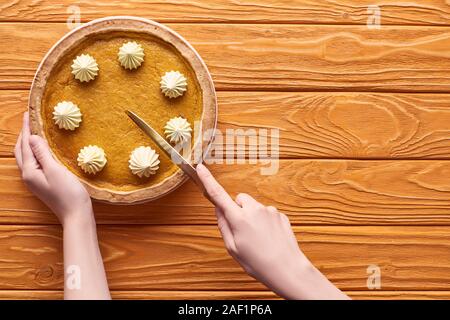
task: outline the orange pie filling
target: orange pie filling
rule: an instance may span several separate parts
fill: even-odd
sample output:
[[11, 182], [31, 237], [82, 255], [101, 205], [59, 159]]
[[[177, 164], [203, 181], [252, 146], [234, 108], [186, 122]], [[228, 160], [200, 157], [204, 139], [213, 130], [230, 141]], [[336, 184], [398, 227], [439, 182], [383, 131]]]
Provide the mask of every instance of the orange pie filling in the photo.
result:
[[[93, 36], [85, 40], [58, 62], [48, 80], [42, 100], [42, 115], [46, 137], [56, 157], [74, 173], [95, 186], [117, 191], [130, 191], [156, 185], [179, 170], [154, 142], [141, 131], [125, 113], [126, 109], [133, 111], [140, 116], [163, 136], [167, 136], [169, 141], [175, 142], [183, 139], [183, 131], [174, 133], [173, 127], [185, 128], [186, 134], [190, 134], [189, 127], [180, 119], [184, 119], [193, 127], [195, 122], [200, 121], [202, 112], [202, 92], [194, 72], [189, 64], [173, 46], [158, 39], [139, 33], [110, 32], [106, 34]], [[97, 146], [103, 150], [107, 161], [100, 171], [94, 174], [85, 172], [79, 165], [79, 151], [88, 146]], [[80, 76], [76, 80], [71, 68], [75, 58], [85, 54], [93, 58], [98, 66], [95, 76], [87, 75], [90, 81], [80, 81]], [[146, 171], [130, 170], [133, 166], [133, 157], [139, 156], [138, 149], [143, 156], [152, 157], [156, 165]], [[68, 110], [83, 114], [81, 123], [76, 117], [69, 124], [56, 118]], [[126, 61], [126, 50], [136, 50], [136, 57]], [[185, 85], [180, 89], [170, 90], [172, 84], [177, 82]], [[144, 149], [139, 147], [150, 147], [159, 155], [158, 164], [149, 148]], [[142, 48], [146, 56], [142, 60]]]

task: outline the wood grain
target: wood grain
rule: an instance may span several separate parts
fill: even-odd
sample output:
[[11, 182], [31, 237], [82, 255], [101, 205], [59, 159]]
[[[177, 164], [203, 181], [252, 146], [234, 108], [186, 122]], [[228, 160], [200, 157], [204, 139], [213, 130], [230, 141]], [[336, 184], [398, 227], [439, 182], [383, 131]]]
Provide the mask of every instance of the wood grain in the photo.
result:
[[[433, 92], [450, 92], [450, 27], [385, 26], [380, 30], [370, 30], [363, 26], [278, 25], [270, 24], [259, 25], [189, 24], [168, 24], [188, 40], [199, 52], [204, 59], [210, 70], [218, 90], [334, 91]], [[39, 62], [50, 47], [68, 30], [64, 23], [2, 23], [0, 30], [0, 41], [9, 45], [0, 52], [0, 89], [28, 89]]]
[[[450, 96], [442, 94], [384, 94], [362, 93], [294, 93], [254, 92], [220, 92], [219, 97], [220, 115], [219, 120], [222, 130], [226, 128], [250, 130], [263, 128], [268, 130], [275, 128], [280, 130], [279, 152], [281, 158], [350, 158], [354, 159], [379, 158], [399, 159], [414, 158], [450, 158]], [[249, 150], [248, 142], [243, 150]]]
[[[166, 23], [192, 43], [208, 64], [219, 92], [219, 127], [235, 129], [280, 128], [280, 171], [275, 176], [260, 176], [260, 165], [212, 165], [212, 170], [230, 193], [248, 192], [264, 203], [276, 205], [290, 217], [302, 249], [320, 270], [355, 299], [450, 299], [450, 200], [450, 161], [440, 160], [449, 158], [449, 97], [450, 87], [450, 6], [443, 0], [381, 1], [328, 0], [319, 2], [307, 0], [179, 1], [91, 1], [7, 0], [0, 4], [0, 42], [6, 45], [0, 53], [0, 89], [28, 89], [37, 66], [47, 50], [70, 28], [65, 24], [75, 6], [80, 8], [82, 22], [108, 15], [139, 15]], [[242, 272], [226, 253], [216, 228], [211, 206], [201, 198], [195, 186], [189, 183], [174, 193], [153, 203], [127, 207], [95, 204], [101, 246], [114, 299], [270, 299], [276, 297]], [[0, 299], [62, 299], [62, 245], [60, 226], [48, 209], [26, 190], [12, 158], [12, 150], [20, 125], [21, 114], [27, 105], [27, 91], [0, 91], [0, 256]], [[369, 264], [379, 265], [382, 273], [382, 291], [366, 289], [366, 269]], [[381, 13], [381, 30], [367, 30], [367, 5], [380, 5]], [[304, 158], [391, 159], [387, 161], [327, 160], [308, 160]]]
[[[119, 291], [113, 290], [111, 293], [112, 298], [116, 300], [260, 300], [279, 299], [276, 295], [268, 291], [163, 291], [165, 290], [151, 291], [148, 290], [144, 291]], [[63, 299], [63, 290], [0, 290], [0, 300], [58, 300]]]
[[[400, 159], [450, 159], [450, 94], [384, 94], [362, 93], [312, 93], [250, 92], [218, 92], [220, 132], [225, 135], [229, 129], [242, 130], [244, 134], [253, 130], [257, 133], [269, 132], [273, 129], [280, 129], [279, 152], [280, 158], [332, 158], [375, 159], [379, 158]], [[27, 108], [28, 91], [2, 90], [0, 94], [0, 156], [11, 157], [22, 122], [22, 114]], [[228, 147], [216, 136], [216, 148], [225, 147], [226, 152], [233, 152], [237, 155], [248, 157], [249, 139], [236, 132], [235, 144]], [[268, 151], [272, 150], [271, 137], [261, 138], [260, 143], [267, 146]], [[243, 137], [244, 143], [238, 142], [238, 137]], [[366, 125], [376, 120], [377, 125]]]
[[24, 1], [7, 1], [0, 5], [0, 21], [42, 21], [65, 22], [73, 19], [72, 14], [77, 12], [75, 6], [79, 8], [82, 22], [110, 15], [137, 15], [163, 22], [219, 22], [232, 23], [236, 22], [255, 23], [301, 23], [324, 24], [366, 24], [370, 14], [367, 10], [368, 5], [378, 5], [382, 12], [382, 25], [395, 24], [444, 25], [450, 24], [450, 8], [444, 0], [386, 1], [372, 0], [354, 1], [350, 0], [324, 1], [299, 0], [295, 1], [289, 0], [266, 1], [262, 0], [229, 1], [215, 0], [204, 1], [196, 0], [174, 1], [135, 1], [131, 4], [127, 2], [102, 0], [98, 1], [82, 1], [64, 0], [54, 1], [46, 0], [36, 1], [28, 0]]
[[[181, 300], [256, 300], [270, 300], [279, 298], [272, 293], [267, 291], [150, 291], [111, 291], [112, 298], [122, 300]], [[388, 300], [418, 300], [431, 299], [446, 300], [450, 299], [450, 291], [345, 291], [349, 296], [356, 300], [375, 300], [379, 299]], [[63, 299], [63, 291], [57, 290], [0, 290], [0, 300], [52, 300]]]
[[450, 291], [347, 291], [346, 293], [353, 299], [358, 300], [450, 300]]
[[0, 157], [9, 157], [14, 156], [13, 152], [16, 141], [22, 126], [23, 113], [28, 109], [28, 91], [0, 91]]
[[[413, 161], [291, 160], [281, 160], [278, 174], [271, 176], [260, 176], [261, 165], [211, 165], [212, 172], [232, 196], [244, 191], [267, 205], [272, 205], [289, 215], [292, 224], [313, 225], [334, 224], [351, 225], [450, 225], [450, 161]], [[125, 207], [96, 203], [94, 204], [98, 224], [216, 224], [212, 206], [203, 198], [195, 185], [189, 181], [170, 195], [150, 203]], [[23, 184], [14, 159], [0, 159], [0, 224], [47, 224], [57, 223], [51, 212], [27, 190]]]
[[[219, 290], [232, 291], [264, 290], [263, 286], [245, 274], [235, 262], [228, 256], [216, 227], [208, 226], [123, 226], [99, 226], [100, 244], [111, 290]], [[367, 267], [374, 264], [380, 266], [382, 290], [450, 290], [450, 227], [334, 227], [294, 227], [302, 249], [311, 260], [333, 283], [344, 290], [367, 290]], [[0, 226], [0, 289], [61, 290], [63, 281], [61, 229], [55, 226]]]

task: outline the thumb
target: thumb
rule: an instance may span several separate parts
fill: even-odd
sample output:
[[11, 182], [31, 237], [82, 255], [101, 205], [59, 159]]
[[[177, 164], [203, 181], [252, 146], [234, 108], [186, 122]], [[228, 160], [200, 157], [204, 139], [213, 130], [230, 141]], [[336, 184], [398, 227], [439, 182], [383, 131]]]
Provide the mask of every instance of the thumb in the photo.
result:
[[39, 136], [35, 135], [31, 135], [29, 139], [29, 143], [32, 151], [35, 157], [41, 166], [44, 171], [44, 172], [50, 169], [56, 162], [53, 157], [45, 140]]

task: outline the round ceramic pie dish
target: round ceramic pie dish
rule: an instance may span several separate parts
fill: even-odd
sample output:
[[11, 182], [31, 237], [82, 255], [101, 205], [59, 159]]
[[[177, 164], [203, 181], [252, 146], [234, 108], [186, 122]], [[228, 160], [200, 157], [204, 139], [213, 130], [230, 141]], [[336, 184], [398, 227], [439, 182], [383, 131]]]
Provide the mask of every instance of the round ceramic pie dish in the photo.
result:
[[[31, 131], [46, 139], [55, 158], [75, 174], [86, 187], [93, 199], [116, 204], [130, 204], [154, 200], [168, 194], [187, 180], [187, 176], [171, 161], [169, 157], [126, 116], [125, 110], [134, 111], [164, 137], [164, 124], [173, 117], [184, 117], [192, 126], [191, 154], [204, 154], [211, 141], [203, 139], [205, 130], [213, 132], [216, 126], [217, 104], [214, 85], [206, 65], [190, 44], [174, 31], [153, 21], [141, 18], [124, 16], [98, 19], [85, 24], [67, 34], [52, 47], [39, 66], [32, 84], [29, 100]], [[156, 173], [146, 177], [140, 177], [129, 171], [128, 162], [132, 151], [141, 146], [149, 146], [159, 154], [159, 168]], [[62, 130], [54, 123], [53, 114], [55, 106], [62, 101], [71, 101], [78, 106], [82, 114], [82, 122], [76, 130]], [[88, 145], [97, 145], [105, 151], [107, 163], [103, 170], [95, 174], [85, 173], [76, 162], [79, 150]], [[145, 60], [139, 68], [132, 70], [123, 69], [116, 55], [122, 45], [129, 42], [137, 42], [145, 51]], [[160, 79], [167, 71], [180, 71], [187, 78], [187, 89], [182, 96], [172, 99], [161, 93]], [[99, 72], [93, 81], [81, 82], [73, 77], [71, 67], [73, 60], [83, 54], [91, 55], [97, 61]]]

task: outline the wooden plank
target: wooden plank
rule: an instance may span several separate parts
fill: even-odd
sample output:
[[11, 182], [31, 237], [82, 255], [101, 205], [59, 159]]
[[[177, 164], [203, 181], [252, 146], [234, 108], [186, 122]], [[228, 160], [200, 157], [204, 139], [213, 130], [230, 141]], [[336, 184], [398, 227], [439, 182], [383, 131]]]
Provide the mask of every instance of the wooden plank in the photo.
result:
[[[217, 228], [210, 226], [99, 226], [99, 239], [111, 290], [223, 290], [227, 291], [244, 290], [264, 290], [263, 286], [245, 274], [237, 264], [226, 253]], [[367, 266], [375, 264], [381, 269], [381, 290], [450, 290], [450, 227], [340, 227], [294, 227], [302, 249], [315, 265], [339, 287], [345, 290], [367, 290]], [[61, 229], [55, 226], [0, 226], [0, 290], [12, 289], [61, 290], [63, 281]]]
[[450, 291], [349, 291], [348, 293], [353, 299], [358, 300], [450, 300]]
[[[293, 224], [312, 225], [334, 224], [355, 225], [450, 225], [450, 161], [377, 161], [281, 160], [278, 174], [271, 176], [260, 176], [260, 165], [213, 165], [210, 169], [233, 197], [240, 192], [249, 193], [266, 205], [273, 205], [288, 214]], [[192, 182], [187, 183], [166, 197], [147, 204], [133, 205], [127, 207], [95, 203], [94, 207], [98, 224], [215, 224], [215, 218], [212, 207], [204, 198]], [[30, 193], [23, 184], [14, 159], [0, 159], [0, 224], [39, 224], [58, 223], [45, 206]]]
[[[450, 28], [442, 27], [386, 26], [379, 30], [368, 29], [364, 26], [291, 25], [215, 24], [168, 24], [191, 42], [203, 57], [211, 72], [218, 90], [265, 90], [314, 91], [318, 90], [343, 91], [373, 91], [450, 92]], [[0, 29], [0, 43], [9, 43], [6, 48], [0, 52], [0, 89], [29, 89], [36, 68], [46, 52], [68, 29], [64, 23], [3, 23]]]
[[114, 2], [103, 0], [98, 1], [64, 0], [55, 1], [45, 0], [38, 2], [28, 0], [24, 1], [7, 1], [0, 5], [0, 21], [44, 21], [63, 22], [74, 19], [70, 16], [79, 10], [81, 21], [86, 21], [110, 15], [137, 15], [163, 22], [226, 22], [265, 23], [269, 22], [288, 23], [339, 24], [366, 24], [371, 12], [366, 9], [371, 5], [378, 5], [381, 11], [381, 20], [383, 25], [394, 24], [448, 25], [450, 20], [450, 8], [445, 1], [437, 0], [391, 1], [369, 0], [357, 1], [351, 0], [325, 1], [315, 2], [307, 0], [299, 0], [295, 1], [287, 0], [269, 1], [259, 0], [231, 1], [218, 0], [202, 1], [198, 0], [180, 1], [133, 1], [132, 4], [120, 1]]
[[[386, 158], [390, 159], [425, 158], [450, 158], [450, 95], [440, 94], [391, 94], [357, 93], [325, 93], [235, 92], [219, 92], [219, 128], [223, 131], [227, 128], [248, 130], [262, 128], [266, 129], [275, 128], [280, 130], [279, 150], [281, 158], [340, 158], [367, 159]], [[243, 150], [249, 150], [248, 142]]]
[[3, 91], [0, 91], [0, 157], [9, 157], [14, 156], [14, 148], [17, 138], [22, 126], [23, 113], [28, 109], [28, 91], [12, 91], [7, 90]]
[[[111, 291], [112, 298], [123, 300], [260, 300], [277, 299], [277, 296], [270, 292], [266, 291]], [[346, 293], [352, 298], [356, 300], [374, 300], [378, 299], [389, 300], [422, 300], [427, 299], [442, 300], [446, 300], [450, 299], [450, 291], [347, 291]], [[56, 300], [63, 299], [63, 291], [59, 290], [0, 290], [0, 300]]]
[[[162, 291], [111, 291], [111, 295], [113, 299], [128, 300], [260, 300], [277, 299], [277, 296], [271, 292], [267, 291]], [[0, 300], [52, 300], [63, 299], [63, 291], [59, 290], [0, 290]]]
[[[275, 128], [280, 130], [279, 151], [280, 158], [348, 158], [363, 159], [367, 158], [418, 159], [450, 159], [450, 94], [384, 94], [362, 93], [297, 93], [275, 92], [218, 92], [219, 111], [218, 128], [224, 136], [228, 129], [261, 132]], [[2, 90], [0, 94], [0, 156], [7, 157], [13, 156], [13, 149], [22, 123], [22, 114], [27, 108], [27, 91]], [[238, 143], [237, 133], [235, 143], [229, 147], [225, 146], [226, 151], [241, 155], [248, 155], [249, 139], [245, 139], [245, 144]], [[272, 150], [270, 136], [267, 140], [267, 149]], [[377, 125], [366, 125], [374, 121]], [[224, 145], [217, 141], [216, 145]]]

